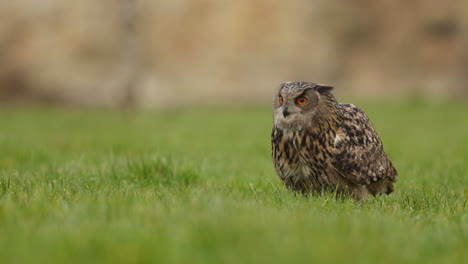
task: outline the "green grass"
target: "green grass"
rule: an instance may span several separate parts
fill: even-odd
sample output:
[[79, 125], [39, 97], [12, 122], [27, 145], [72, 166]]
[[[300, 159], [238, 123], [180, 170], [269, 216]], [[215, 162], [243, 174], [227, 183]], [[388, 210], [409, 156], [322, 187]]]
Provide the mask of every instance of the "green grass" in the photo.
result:
[[226, 263], [410, 263], [466, 263], [468, 222], [466, 193], [468, 184], [468, 107], [467, 102], [433, 103], [415, 102], [359, 104], [372, 119], [400, 175], [392, 195], [373, 198], [362, 204], [346, 199], [335, 199], [331, 194], [320, 197], [305, 197], [293, 194], [284, 188], [274, 172], [270, 156], [271, 113], [269, 107], [259, 108], [245, 107], [203, 108], [154, 112], [121, 113], [104, 110], [85, 110], [35, 107], [31, 108], [6, 107], [0, 110], [0, 263]]

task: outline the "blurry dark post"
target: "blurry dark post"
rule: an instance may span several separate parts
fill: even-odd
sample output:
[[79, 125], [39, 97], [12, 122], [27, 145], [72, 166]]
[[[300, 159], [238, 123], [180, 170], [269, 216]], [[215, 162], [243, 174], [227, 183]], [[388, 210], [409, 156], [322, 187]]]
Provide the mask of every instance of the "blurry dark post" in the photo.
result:
[[126, 75], [122, 82], [123, 94], [121, 103], [121, 107], [125, 109], [135, 108], [137, 92], [140, 75], [141, 60], [140, 47], [140, 38], [138, 28], [138, 15], [139, 7], [138, 9], [139, 0], [120, 0], [120, 21], [122, 29], [121, 34], [121, 50], [122, 66], [125, 70]]
[[14, 46], [15, 48], [23, 36], [21, 30], [17, 30], [21, 27], [7, 28], [0, 33], [0, 101], [5, 102], [9, 102], [17, 100], [26, 99], [30, 92], [31, 92], [25, 81], [23, 70], [18, 65], [14, 58], [15, 54]]

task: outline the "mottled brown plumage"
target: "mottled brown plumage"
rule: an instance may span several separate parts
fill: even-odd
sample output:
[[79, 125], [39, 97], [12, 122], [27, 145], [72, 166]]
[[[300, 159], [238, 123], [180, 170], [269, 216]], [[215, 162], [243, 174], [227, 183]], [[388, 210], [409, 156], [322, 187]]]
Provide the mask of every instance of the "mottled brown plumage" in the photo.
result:
[[362, 110], [351, 104], [339, 104], [331, 93], [332, 87], [320, 85], [309, 82], [289, 82], [281, 85], [275, 97], [273, 106], [274, 122], [272, 134], [272, 154], [275, 168], [280, 178], [288, 188], [304, 193], [318, 193], [328, 190], [349, 194], [354, 198], [360, 200], [369, 194], [388, 193], [393, 192], [393, 184], [396, 180], [397, 172], [384, 150], [382, 143], [369, 119]]

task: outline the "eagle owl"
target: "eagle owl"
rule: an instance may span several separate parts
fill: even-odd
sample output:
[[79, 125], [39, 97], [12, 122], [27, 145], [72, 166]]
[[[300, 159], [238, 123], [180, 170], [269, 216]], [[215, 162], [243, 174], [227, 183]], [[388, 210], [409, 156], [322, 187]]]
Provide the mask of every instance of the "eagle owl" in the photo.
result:
[[288, 82], [282, 84], [275, 96], [273, 107], [274, 125], [272, 131], [272, 155], [276, 171], [280, 178], [289, 189], [303, 193], [320, 193], [327, 190], [350, 195], [355, 199], [360, 200], [371, 194], [375, 195], [381, 193], [390, 194], [393, 190], [393, 184], [396, 180], [397, 172], [384, 150], [382, 143], [375, 129], [365, 113], [353, 104], [339, 104], [331, 93], [332, 87], [309, 82]]

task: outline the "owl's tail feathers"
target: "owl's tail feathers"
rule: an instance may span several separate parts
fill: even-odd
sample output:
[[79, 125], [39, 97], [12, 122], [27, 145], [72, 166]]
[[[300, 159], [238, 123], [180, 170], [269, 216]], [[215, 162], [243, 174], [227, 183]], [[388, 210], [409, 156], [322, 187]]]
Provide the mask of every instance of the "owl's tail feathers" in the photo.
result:
[[394, 190], [393, 181], [386, 179], [382, 179], [374, 183], [372, 183], [366, 186], [368, 190], [372, 195], [383, 194], [389, 194], [393, 192]]

